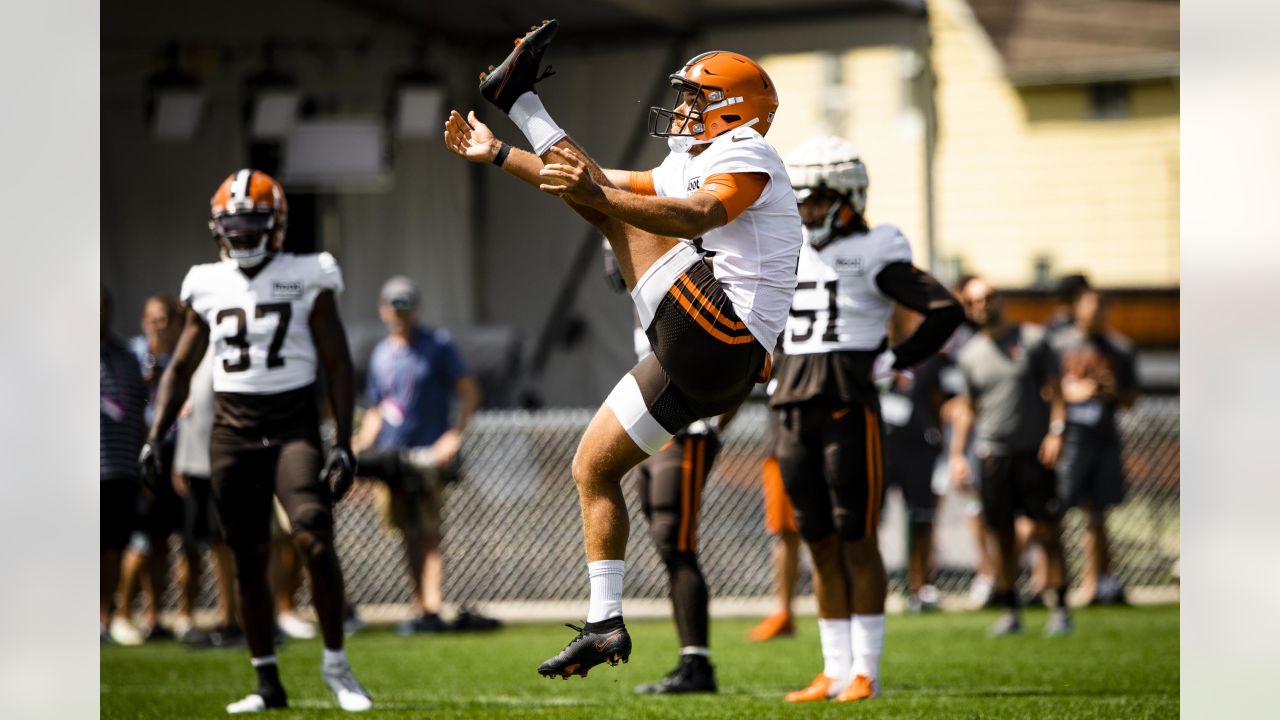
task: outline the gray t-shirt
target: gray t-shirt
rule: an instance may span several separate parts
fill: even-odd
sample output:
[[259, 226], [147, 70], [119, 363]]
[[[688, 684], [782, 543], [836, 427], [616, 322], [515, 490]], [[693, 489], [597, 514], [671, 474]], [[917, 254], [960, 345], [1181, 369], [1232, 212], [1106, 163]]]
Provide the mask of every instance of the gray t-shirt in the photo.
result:
[[191, 413], [177, 420], [178, 434], [175, 451], [174, 470], [179, 474], [195, 477], [210, 477], [211, 434], [214, 412], [213, 369], [212, 360], [212, 343], [209, 350], [191, 377], [188, 399], [191, 405]]
[[1049, 347], [1044, 328], [1033, 324], [1013, 325], [994, 338], [987, 332], [979, 332], [960, 350], [957, 360], [963, 379], [962, 393], [971, 397], [976, 410], [975, 429], [980, 453], [1006, 455], [1037, 450], [1048, 430], [1049, 408], [1042, 394], [1043, 386], [1057, 374], [1055, 357]]

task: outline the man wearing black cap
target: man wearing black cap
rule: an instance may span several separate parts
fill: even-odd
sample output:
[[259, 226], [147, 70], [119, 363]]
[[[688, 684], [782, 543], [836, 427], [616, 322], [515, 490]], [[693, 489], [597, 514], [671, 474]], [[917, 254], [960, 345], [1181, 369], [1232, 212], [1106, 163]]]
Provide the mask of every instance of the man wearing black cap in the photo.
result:
[[[403, 634], [440, 631], [446, 628], [439, 615], [443, 599], [443, 562], [441, 552], [441, 481], [454, 470], [464, 429], [479, 404], [479, 392], [447, 330], [427, 328], [416, 321], [420, 295], [411, 280], [399, 275], [388, 280], [381, 290], [379, 314], [390, 333], [372, 350], [366, 391], [368, 407], [352, 447], [360, 454], [357, 465], [361, 474], [375, 476], [385, 482], [377, 487], [377, 498], [384, 525], [403, 535], [409, 574], [412, 581], [415, 617], [397, 628]], [[458, 619], [466, 626], [493, 624], [470, 614]]]

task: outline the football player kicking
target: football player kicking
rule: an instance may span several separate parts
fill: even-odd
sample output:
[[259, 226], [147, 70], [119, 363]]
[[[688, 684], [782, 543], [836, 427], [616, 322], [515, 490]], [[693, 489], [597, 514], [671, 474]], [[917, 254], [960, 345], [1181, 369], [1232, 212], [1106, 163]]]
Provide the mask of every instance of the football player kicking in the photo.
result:
[[[909, 368], [939, 350], [964, 317], [960, 303], [930, 275], [913, 266], [910, 245], [897, 228], [888, 225], [868, 226], [864, 214], [868, 181], [865, 168], [853, 146], [838, 137], [823, 137], [804, 142], [786, 160], [804, 224], [805, 243], [800, 256], [798, 289], [793, 300], [771, 405], [779, 415], [781, 429], [776, 451], [785, 487], [795, 507], [798, 530], [811, 552], [824, 667], [807, 688], [786, 695], [787, 702], [834, 700], [853, 701], [875, 697], [879, 691], [879, 663], [884, 641], [884, 609], [887, 580], [876, 536], [883, 495], [883, 465], [878, 394], [873, 378]], [[887, 351], [887, 324], [894, 301], [925, 316], [913, 335]]]
[[[220, 262], [193, 266], [182, 283], [181, 298], [186, 307], [187, 324], [158, 389], [156, 415], [140, 459], [145, 475], [156, 476], [158, 447], [188, 393], [190, 379], [209, 343], [213, 342], [215, 409], [211, 441], [211, 485], [227, 542], [235, 556], [244, 632], [258, 680], [257, 691], [226, 707], [230, 714], [288, 707], [274, 657], [274, 605], [267, 578], [273, 494], [287, 511], [294, 539], [306, 558], [324, 642], [322, 677], [344, 711], [363, 711], [372, 707], [371, 697], [355, 678], [343, 650], [343, 578], [334, 544], [332, 505], [350, 488], [354, 470], [350, 446], [354, 382], [349, 352], [335, 297], [343, 288], [340, 267], [329, 253], [298, 255], [281, 252], [288, 218], [283, 188], [265, 173], [245, 168], [229, 176], [212, 196], [210, 228], [224, 259]], [[316, 366], [322, 368], [337, 432], [337, 443], [322, 464]]]
[[625, 473], [697, 419], [717, 416], [737, 406], [755, 385], [770, 374], [770, 351], [783, 327], [795, 284], [795, 269], [801, 242], [799, 217], [780, 156], [764, 139], [779, 103], [772, 81], [754, 61], [734, 53], [716, 51], [698, 55], [669, 77], [678, 97], [674, 108], [651, 108], [650, 135], [667, 139], [672, 152], [658, 168], [641, 172], [603, 170], [557, 126], [533, 89], [541, 58], [558, 27], [550, 20], [516, 41], [516, 47], [500, 65], [481, 76], [480, 93], [510, 117], [533, 147], [533, 154], [500, 142], [471, 112], [466, 120], [454, 111], [446, 123], [445, 142], [453, 152], [477, 163], [492, 162], [510, 174], [562, 199], [608, 238], [653, 351], [617, 384], [585, 431], [571, 464], [582, 513], [591, 592], [586, 623], [563, 651], [537, 668], [544, 677], [586, 676], [591, 666], [628, 659], [632, 644], [623, 621], [621, 598], [628, 519], [620, 482]]

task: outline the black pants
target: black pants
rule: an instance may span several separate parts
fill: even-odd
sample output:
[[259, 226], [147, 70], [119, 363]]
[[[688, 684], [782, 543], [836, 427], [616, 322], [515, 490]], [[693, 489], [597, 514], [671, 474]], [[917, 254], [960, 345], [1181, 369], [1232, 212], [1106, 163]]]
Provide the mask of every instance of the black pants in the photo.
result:
[[708, 475], [720, 448], [720, 443], [714, 434], [682, 434], [674, 438], [664, 449], [637, 467], [636, 476], [641, 505], [649, 527], [649, 535], [667, 568], [674, 616], [682, 647], [708, 647], [708, 589], [697, 558], [698, 526], [703, 491]]

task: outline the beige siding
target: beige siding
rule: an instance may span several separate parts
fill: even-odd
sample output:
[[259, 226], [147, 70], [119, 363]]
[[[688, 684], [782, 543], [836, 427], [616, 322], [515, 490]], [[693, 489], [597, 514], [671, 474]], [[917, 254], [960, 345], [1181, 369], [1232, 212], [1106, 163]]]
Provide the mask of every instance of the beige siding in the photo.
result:
[[[1006, 80], [998, 55], [962, 0], [938, 0], [931, 4], [934, 66], [936, 74], [939, 133], [935, 171], [936, 244], [940, 260], [961, 260], [966, 270], [982, 272], [1003, 285], [1024, 286], [1033, 281], [1036, 258], [1049, 258], [1053, 272], [1084, 271], [1103, 285], [1160, 286], [1178, 285], [1179, 95], [1175, 80], [1133, 85], [1130, 97], [1131, 118], [1090, 120], [1087, 88], [1076, 86], [1017, 89]], [[832, 98], [826, 95], [827, 61], [815, 54], [767, 57], [763, 62], [785, 94], [770, 139], [784, 154], [813, 134], [836, 131], [860, 147], [872, 178], [868, 213], [873, 221], [898, 224], [912, 241], [918, 258], [925, 260], [923, 124], [904, 79], [909, 62], [900, 48], [881, 47], [852, 50], [839, 57], [842, 82]], [[844, 109], [834, 128], [827, 107], [833, 102]]]

